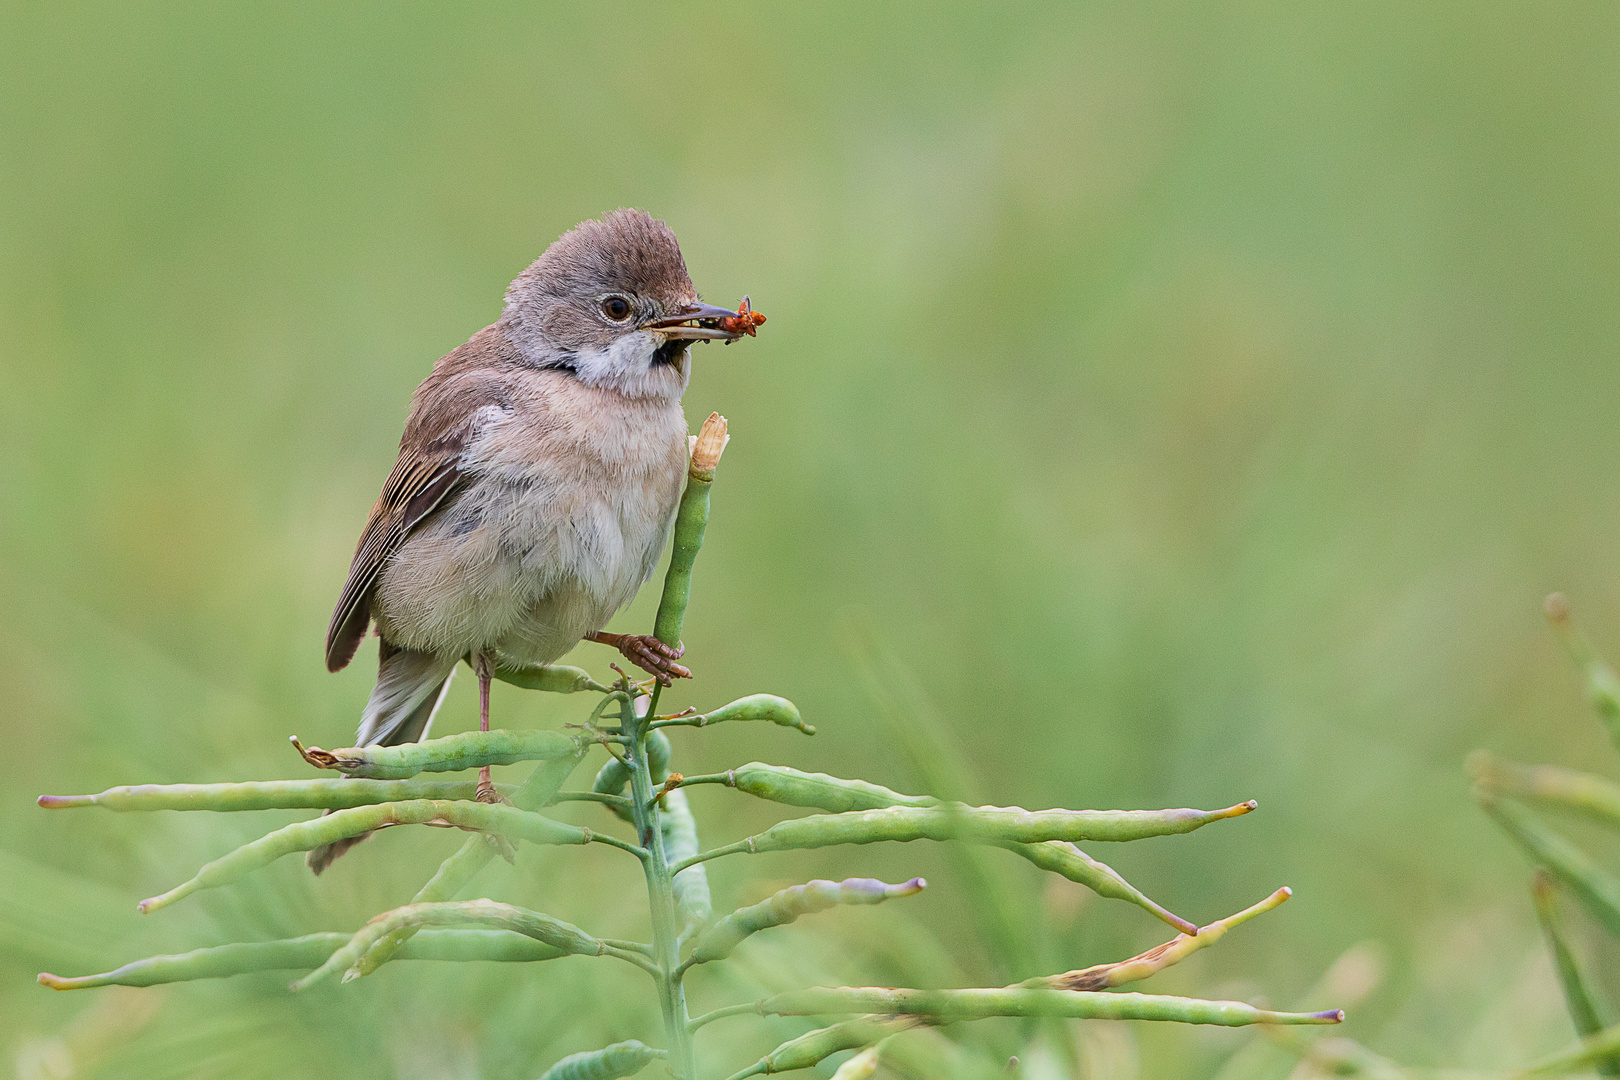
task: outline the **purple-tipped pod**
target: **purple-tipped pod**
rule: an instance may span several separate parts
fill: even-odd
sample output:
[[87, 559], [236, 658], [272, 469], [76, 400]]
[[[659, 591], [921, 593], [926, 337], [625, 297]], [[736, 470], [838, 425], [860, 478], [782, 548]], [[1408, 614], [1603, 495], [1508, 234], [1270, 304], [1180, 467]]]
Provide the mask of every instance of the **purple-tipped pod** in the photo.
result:
[[494, 730], [486, 732], [468, 732], [426, 741], [389, 746], [376, 745], [327, 751], [317, 747], [304, 747], [294, 735], [290, 741], [308, 763], [318, 768], [339, 770], [351, 776], [373, 779], [406, 779], [422, 772], [446, 772], [526, 761], [565, 758], [576, 753], [584, 737], [543, 730]]
[[688, 964], [703, 963], [725, 958], [747, 937], [762, 930], [790, 923], [803, 915], [821, 911], [842, 904], [875, 904], [890, 899], [917, 895], [927, 886], [923, 878], [914, 878], [902, 884], [893, 885], [869, 878], [851, 878], [840, 882], [818, 880], [781, 890], [762, 902], [733, 912], [720, 920], [699, 938]]
[[193, 878], [164, 894], [141, 901], [137, 909], [146, 914], [200, 890], [229, 884], [287, 854], [303, 851], [393, 825], [422, 824], [446, 825], [535, 843], [568, 845], [590, 843], [591, 831], [509, 806], [463, 801], [419, 800], [358, 807], [334, 812], [316, 819], [288, 825], [203, 866]]

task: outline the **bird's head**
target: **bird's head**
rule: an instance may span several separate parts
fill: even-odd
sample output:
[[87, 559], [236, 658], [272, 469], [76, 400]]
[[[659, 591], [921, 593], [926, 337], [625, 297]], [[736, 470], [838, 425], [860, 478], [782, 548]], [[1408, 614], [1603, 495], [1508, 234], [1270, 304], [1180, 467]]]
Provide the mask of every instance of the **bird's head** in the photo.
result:
[[527, 363], [535, 366], [569, 370], [585, 383], [635, 397], [680, 398], [689, 378], [688, 347], [693, 340], [732, 340], [740, 334], [718, 324], [734, 312], [699, 301], [675, 236], [666, 224], [637, 209], [619, 209], [598, 220], [585, 221], [556, 240], [508, 289], [502, 321]]

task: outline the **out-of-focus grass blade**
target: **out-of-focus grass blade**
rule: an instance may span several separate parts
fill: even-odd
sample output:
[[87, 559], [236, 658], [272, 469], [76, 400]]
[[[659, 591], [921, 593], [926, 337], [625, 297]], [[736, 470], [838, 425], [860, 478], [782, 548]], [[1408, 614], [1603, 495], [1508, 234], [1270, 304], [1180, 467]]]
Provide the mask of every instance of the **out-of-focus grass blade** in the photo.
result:
[[1533, 859], [1573, 892], [1610, 933], [1620, 937], [1620, 882], [1597, 865], [1592, 859], [1562, 836], [1548, 828], [1527, 811], [1510, 802], [1498, 801], [1487, 792], [1476, 791], [1482, 806]]
[[[1532, 883], [1532, 894], [1538, 918], [1547, 941], [1577, 1035], [1584, 1037], [1593, 1035], [1602, 1030], [1604, 1026], [1591, 995], [1586, 986], [1569, 945], [1558, 907], [1556, 886], [1546, 871], [1538, 871]], [[1620, 1076], [1620, 1059], [1610, 1058], [1596, 1063], [1597, 1072], [1605, 1076]]]
[[1468, 756], [1467, 767], [1475, 783], [1493, 795], [1508, 795], [1526, 802], [1553, 809], [1579, 812], [1611, 827], [1620, 827], [1620, 784], [1589, 773], [1548, 765], [1529, 766], [1497, 758], [1482, 749]]
[[1602, 660], [1573, 623], [1567, 599], [1559, 592], [1547, 597], [1544, 606], [1549, 622], [1567, 651], [1584, 676], [1588, 698], [1595, 711], [1608, 730], [1612, 740], [1620, 748], [1620, 678], [1608, 664]]

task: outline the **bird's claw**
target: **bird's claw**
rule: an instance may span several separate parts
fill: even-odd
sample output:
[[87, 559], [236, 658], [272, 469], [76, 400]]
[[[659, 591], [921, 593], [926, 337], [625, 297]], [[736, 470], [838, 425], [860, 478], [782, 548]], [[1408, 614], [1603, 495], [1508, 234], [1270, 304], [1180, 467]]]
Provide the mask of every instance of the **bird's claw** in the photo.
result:
[[666, 687], [671, 686], [674, 679], [688, 679], [693, 677], [690, 669], [676, 662], [684, 655], [684, 645], [669, 646], [652, 635], [623, 635], [616, 644], [620, 652], [632, 663], [655, 677], [659, 684]]

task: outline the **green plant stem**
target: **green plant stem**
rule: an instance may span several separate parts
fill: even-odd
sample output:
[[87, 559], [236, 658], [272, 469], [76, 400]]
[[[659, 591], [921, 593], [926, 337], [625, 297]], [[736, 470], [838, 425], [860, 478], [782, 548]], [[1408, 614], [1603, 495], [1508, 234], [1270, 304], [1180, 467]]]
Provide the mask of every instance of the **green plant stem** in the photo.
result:
[[759, 1015], [755, 1002], [741, 1004], [723, 1007], [701, 1015], [688, 1021], [688, 1030], [694, 1032], [714, 1021], [738, 1015]]
[[[1605, 1027], [1580, 971], [1566, 934], [1558, 907], [1557, 888], [1547, 871], [1537, 871], [1532, 882], [1532, 897], [1564, 994], [1567, 1008], [1577, 1035], [1583, 1037], [1594, 1035]], [[1612, 1077], [1620, 1074], [1620, 1060], [1611, 1057], [1593, 1063], [1599, 1075]]]
[[646, 751], [646, 729], [632, 702], [625, 702], [621, 714], [623, 727], [632, 740], [627, 753], [631, 785], [631, 808], [638, 837], [648, 856], [643, 860], [653, 933], [653, 954], [662, 1012], [670, 1045], [670, 1068], [679, 1080], [695, 1080], [695, 1065], [679, 959], [679, 933], [673, 884], [674, 875], [666, 858], [663, 833]]

